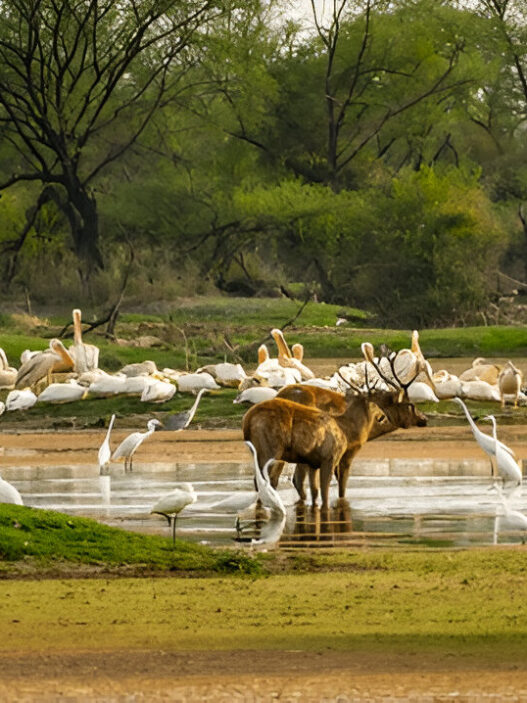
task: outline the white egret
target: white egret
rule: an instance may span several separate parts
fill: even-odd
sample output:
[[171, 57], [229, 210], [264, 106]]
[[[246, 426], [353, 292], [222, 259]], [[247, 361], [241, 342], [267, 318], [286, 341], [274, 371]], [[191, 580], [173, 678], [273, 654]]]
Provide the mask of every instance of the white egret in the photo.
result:
[[[490, 415], [483, 418], [490, 420], [493, 425], [493, 437], [495, 444], [495, 449], [496, 463], [498, 472], [506, 480], [514, 481], [517, 485], [521, 485], [522, 481], [522, 472], [512, 450], [497, 440], [497, 424], [494, 415]], [[508, 448], [508, 452], [504, 450]]]
[[204, 388], [199, 390], [194, 403], [190, 409], [186, 411], [172, 415], [165, 419], [164, 425], [165, 429], [175, 431], [186, 429], [190, 424], [194, 416], [201, 398], [208, 389]]
[[507, 453], [512, 454], [512, 450], [500, 441], [484, 433], [477, 427], [464, 402], [459, 398], [453, 398], [453, 401], [459, 404], [463, 409], [472, 430], [474, 436], [478, 444], [489, 457], [490, 458], [496, 454], [496, 447], [500, 447]]
[[188, 505], [196, 502], [197, 496], [191, 483], [183, 483], [181, 486], [175, 489], [168, 494], [158, 500], [151, 509], [151, 514], [160, 514], [167, 518], [170, 527], [172, 521], [172, 532], [173, 542], [175, 546], [176, 528], [176, 522], [178, 514]]
[[0, 415], [2, 415], [5, 411], [6, 408], [5, 403], [4, 404], [1, 400], [0, 402]]
[[23, 505], [23, 501], [21, 496], [18, 490], [8, 482], [4, 480], [0, 477], [0, 503], [7, 503], [12, 504]]
[[[490, 490], [495, 490], [499, 497], [503, 510], [503, 514], [501, 517], [506, 522], [508, 527], [514, 529], [523, 531], [524, 533], [527, 532], [527, 517], [524, 513], [512, 509], [509, 503], [503, 494], [502, 489], [495, 483]], [[495, 531], [497, 532], [499, 528], [496, 524]], [[525, 534], [522, 539], [523, 543], [525, 540]]]
[[125, 438], [116, 449], [111, 457], [112, 462], [124, 457], [125, 473], [127, 470], [132, 471], [132, 459], [135, 452], [142, 443], [155, 432], [156, 427], [160, 427], [163, 425], [156, 419], [150, 419], [147, 424], [147, 432], [136, 432], [132, 433]]
[[101, 475], [108, 469], [111, 457], [110, 440], [110, 436], [113, 426], [115, 419], [115, 414], [112, 414], [109, 424], [107, 432], [104, 440], [99, 449], [98, 454], [98, 461]]
[[268, 473], [271, 465], [277, 461], [271, 457], [260, 471], [257, 453], [255, 446], [249, 441], [245, 441], [253, 455], [256, 484], [259, 499], [264, 506], [269, 508], [273, 512], [285, 515], [286, 510], [282, 500], [278, 492], [271, 484]]

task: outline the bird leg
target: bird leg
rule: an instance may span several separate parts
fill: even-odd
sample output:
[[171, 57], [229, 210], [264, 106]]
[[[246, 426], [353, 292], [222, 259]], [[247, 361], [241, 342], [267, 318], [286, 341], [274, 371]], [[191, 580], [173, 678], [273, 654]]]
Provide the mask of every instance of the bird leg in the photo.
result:
[[176, 521], [177, 517], [175, 514], [172, 519], [173, 519], [173, 535], [172, 533], [173, 541], [173, 547], [175, 547], [176, 533]]

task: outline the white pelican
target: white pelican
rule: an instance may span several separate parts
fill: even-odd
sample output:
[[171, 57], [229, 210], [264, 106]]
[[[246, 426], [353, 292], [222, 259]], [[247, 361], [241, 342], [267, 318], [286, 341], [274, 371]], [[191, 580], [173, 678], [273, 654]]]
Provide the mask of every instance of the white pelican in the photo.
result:
[[471, 381], [462, 381], [461, 388], [462, 396], [474, 401], [489, 401], [500, 402], [500, 394], [497, 385], [492, 385], [483, 380], [475, 380]]
[[316, 375], [306, 366], [302, 363], [303, 353], [303, 349], [302, 345], [296, 345], [296, 358], [290, 351], [282, 331], [275, 327], [270, 333], [278, 347], [278, 358], [280, 366], [297, 370], [301, 376], [301, 380], [313, 379]]
[[[141, 397], [147, 388], [158, 382], [158, 379], [148, 375], [137, 375], [135, 376], [126, 376], [124, 379], [124, 388], [123, 392], [127, 395]], [[122, 371], [118, 373], [121, 375]]]
[[0, 503], [7, 503], [12, 504], [23, 505], [24, 504], [21, 496], [18, 490], [8, 482], [3, 480], [0, 476]]
[[110, 436], [116, 416], [112, 414], [106, 435], [99, 449], [98, 454], [98, 461], [101, 475], [108, 469], [111, 458], [110, 440]]
[[255, 386], [255, 387], [244, 389], [233, 401], [233, 403], [249, 403], [253, 404], [261, 402], [265, 400], [269, 400], [275, 397], [277, 393], [276, 389], [265, 386]]
[[53, 383], [46, 387], [39, 395], [36, 402], [46, 402], [58, 404], [61, 403], [73, 402], [81, 399], [87, 394], [87, 390], [85, 386], [80, 385], [73, 379], [65, 383]]
[[177, 380], [177, 385], [178, 391], [190, 393], [199, 391], [202, 387], [211, 390], [218, 390], [220, 387], [213, 378], [211, 374], [204, 372], [206, 373], [192, 373], [180, 375]]
[[464, 371], [459, 375], [460, 381], [474, 381], [478, 380], [487, 382], [491, 385], [496, 385], [501, 368], [498, 364], [487, 363], [485, 359], [481, 357], [477, 357], [472, 363], [471, 368]]
[[0, 415], [2, 415], [5, 411], [6, 407], [4, 402], [0, 401]]
[[37, 396], [29, 389], [22, 390], [11, 390], [6, 399], [6, 411], [23, 410], [31, 408], [37, 401]]
[[434, 388], [436, 396], [440, 399], [448, 399], [462, 395], [462, 383], [457, 376], [450, 374], [447, 370], [443, 369], [434, 373], [433, 376]]
[[505, 395], [513, 396], [514, 401], [514, 408], [517, 408], [523, 377], [522, 373], [511, 361], [507, 361], [504, 367], [500, 372], [498, 376], [498, 386], [500, 395], [501, 405], [503, 408], [505, 404]]
[[50, 377], [53, 372], [66, 371], [72, 370], [74, 366], [74, 361], [62, 343], [59, 339], [52, 339], [49, 344], [49, 349], [40, 352], [32, 356], [19, 368], [15, 385], [15, 389], [22, 389], [27, 387], [34, 386], [37, 382], [46, 377], [50, 380]]
[[155, 432], [156, 427], [163, 425], [156, 419], [150, 419], [147, 424], [147, 432], [135, 432], [130, 434], [121, 442], [112, 455], [111, 460], [114, 461], [124, 458], [125, 473], [127, 470], [132, 471], [132, 465], [133, 455], [140, 445]]
[[166, 430], [176, 431], [185, 429], [190, 425], [202, 396], [209, 389], [202, 388], [198, 393], [194, 402], [190, 409], [187, 411], [171, 415], [164, 420], [164, 426]]
[[268, 460], [261, 470], [259, 466], [256, 448], [250, 441], [245, 441], [253, 456], [254, 468], [256, 484], [259, 499], [262, 504], [273, 512], [285, 515], [286, 510], [282, 500], [277, 490], [271, 485], [268, 473], [271, 465], [277, 461], [273, 458]]
[[425, 382], [415, 380], [417, 381], [412, 382], [408, 388], [407, 393], [409, 401], [413, 403], [428, 402], [439, 402], [439, 399], [429, 384]]
[[489, 415], [484, 418], [490, 420], [493, 426], [493, 437], [495, 445], [495, 451], [497, 470], [500, 475], [506, 480], [514, 481], [517, 485], [521, 485], [522, 481], [522, 472], [512, 450], [497, 440], [497, 424], [494, 415]]
[[128, 377], [147, 376], [152, 375], [158, 373], [157, 367], [154, 361], [146, 360], [142, 362], [132, 363], [126, 365], [120, 369], [120, 372]]
[[87, 371], [93, 370], [98, 368], [99, 350], [95, 345], [89, 344], [84, 344], [82, 340], [81, 313], [81, 309], [74, 309], [72, 313], [73, 320], [74, 338], [73, 345], [70, 350], [71, 354], [74, 359], [74, 370], [80, 374]]
[[218, 384], [224, 387], [238, 387], [239, 383], [247, 377], [247, 375], [241, 364], [236, 364], [225, 362], [223, 363], [213, 364], [202, 367], [196, 371], [200, 373], [206, 372], [211, 374]]
[[176, 385], [172, 383], [158, 380], [155, 380], [154, 382], [146, 386], [144, 389], [140, 399], [143, 402], [148, 402], [161, 403], [170, 400], [176, 392]]
[[0, 348], [0, 389], [10, 389], [14, 388], [18, 371], [16, 368], [9, 366], [6, 354], [2, 348]]
[[175, 545], [176, 531], [176, 522], [178, 514], [182, 511], [185, 506], [196, 502], [197, 496], [191, 483], [183, 483], [182, 485], [158, 500], [153, 506], [151, 510], [151, 514], [160, 514], [167, 518], [170, 527], [172, 521], [172, 529], [173, 545]]
[[107, 397], [122, 393], [126, 393], [126, 384], [127, 378], [123, 375], [115, 375], [105, 374], [100, 376], [90, 384], [88, 390], [91, 395], [98, 397]]

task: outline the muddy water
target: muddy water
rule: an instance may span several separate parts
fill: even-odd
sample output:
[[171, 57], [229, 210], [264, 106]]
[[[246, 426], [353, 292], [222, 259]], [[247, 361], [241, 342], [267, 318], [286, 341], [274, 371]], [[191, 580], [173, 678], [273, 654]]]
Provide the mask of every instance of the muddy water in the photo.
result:
[[[205, 544], [230, 546], [250, 543], [254, 538], [267, 547], [279, 541], [281, 547], [315, 547], [372, 545], [398, 547], [419, 544], [442, 546], [486, 545], [519, 542], [524, 535], [503, 517], [498, 497], [490, 488], [493, 483], [486, 460], [465, 460], [461, 476], [459, 460], [443, 460], [438, 464], [430, 459], [397, 459], [391, 476], [382, 460], [369, 460], [357, 465], [356, 475], [350, 478], [346, 501], [338, 503], [335, 484], [331, 489], [332, 508], [328, 511], [297, 504], [297, 494], [287, 477], [287, 469], [278, 487], [287, 511], [285, 520], [274, 518], [256, 507], [252, 478], [253, 470], [249, 462], [191, 463], [138, 462], [133, 471], [125, 473], [121, 465], [112, 465], [109, 475], [100, 476], [98, 467], [92, 463], [67, 464], [67, 455], [56, 466], [20, 465], [20, 451], [11, 455], [16, 465], [9, 466], [9, 456], [2, 461], [2, 476], [18, 488], [26, 505], [56, 510], [75, 515], [92, 517], [107, 524], [146, 533], [170, 535], [164, 517], [149, 514], [154, 502], [182, 482], [191, 481], [198, 495], [197, 503], [186, 508], [178, 520], [177, 533], [180, 538]], [[515, 510], [527, 510], [527, 498], [516, 492], [510, 503]], [[427, 475], [419, 475], [419, 466], [426, 470]], [[236, 517], [242, 529], [235, 529]]]

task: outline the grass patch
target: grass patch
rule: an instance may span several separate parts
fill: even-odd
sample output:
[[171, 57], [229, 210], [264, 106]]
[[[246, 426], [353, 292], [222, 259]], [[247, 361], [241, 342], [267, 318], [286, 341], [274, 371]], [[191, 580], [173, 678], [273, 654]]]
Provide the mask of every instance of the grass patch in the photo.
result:
[[215, 550], [201, 545], [178, 541], [174, 550], [171, 539], [134, 533], [103, 525], [91, 519], [75, 517], [52, 511], [5, 504], [0, 504], [0, 574], [2, 569], [2, 562], [15, 562], [30, 558], [38, 561], [40, 567], [50, 566], [57, 562], [111, 566], [133, 565], [155, 570], [198, 571], [248, 573], [259, 573], [260, 568], [258, 561], [249, 557], [242, 551]]
[[[291, 557], [287, 572], [265, 578], [198, 577], [193, 579], [151, 579], [23, 581], [0, 581], [0, 624], [3, 634], [0, 650], [37, 650], [42, 648], [42, 632], [46, 632], [46, 650], [51, 652], [79, 648], [107, 650], [116, 647], [125, 649], [230, 650], [283, 649], [320, 651], [327, 649], [346, 651], [416, 653], [482, 657], [495, 664], [524, 665], [524, 644], [527, 633], [526, 569], [524, 549], [508, 550], [471, 550], [455, 552], [350, 552], [312, 555], [308, 573], [291, 573], [290, 564], [299, 557]], [[320, 570], [312, 574], [313, 564]]]

